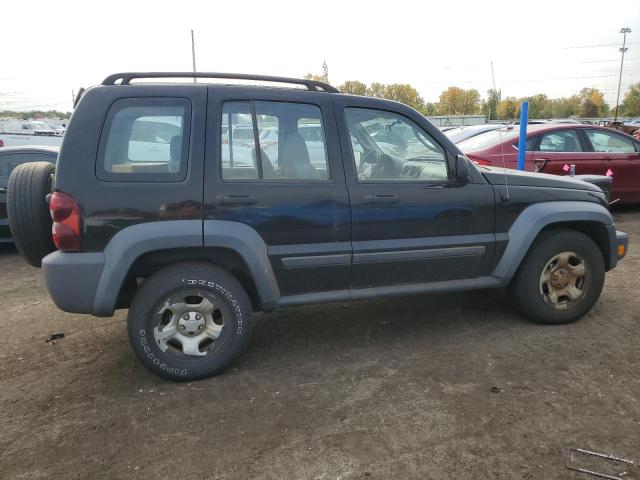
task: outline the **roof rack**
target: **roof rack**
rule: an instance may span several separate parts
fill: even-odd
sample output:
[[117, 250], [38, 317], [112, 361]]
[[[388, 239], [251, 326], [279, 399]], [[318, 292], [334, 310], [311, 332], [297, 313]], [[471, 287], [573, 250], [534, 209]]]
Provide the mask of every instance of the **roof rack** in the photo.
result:
[[309, 91], [322, 91], [330, 93], [340, 93], [339, 90], [327, 83], [313, 80], [286, 77], [246, 74], [205, 72], [128, 72], [126, 73], [118, 73], [108, 76], [102, 83], [102, 85], [129, 85], [133, 79], [146, 78], [206, 78], [225, 79], [246, 80], [303, 85], [307, 87]]

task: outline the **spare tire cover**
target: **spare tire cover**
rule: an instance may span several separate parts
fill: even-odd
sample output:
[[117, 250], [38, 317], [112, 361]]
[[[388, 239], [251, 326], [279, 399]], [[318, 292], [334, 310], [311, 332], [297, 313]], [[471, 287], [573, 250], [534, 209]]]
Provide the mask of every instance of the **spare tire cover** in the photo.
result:
[[17, 166], [12, 172], [9, 179], [7, 189], [7, 208], [10, 227], [15, 244], [19, 252], [26, 261], [33, 266], [40, 267], [42, 258], [55, 250], [51, 234], [52, 222], [46, 197], [52, 190], [52, 183], [55, 166], [47, 162], [29, 162]]

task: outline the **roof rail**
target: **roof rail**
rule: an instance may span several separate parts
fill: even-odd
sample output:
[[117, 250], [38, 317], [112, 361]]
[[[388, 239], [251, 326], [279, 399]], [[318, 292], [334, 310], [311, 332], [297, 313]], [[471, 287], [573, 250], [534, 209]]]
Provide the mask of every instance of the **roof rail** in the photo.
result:
[[102, 85], [116, 85], [118, 80], [120, 85], [129, 85], [132, 79], [145, 78], [207, 78], [224, 79], [247, 80], [294, 84], [306, 86], [311, 91], [322, 91], [330, 93], [340, 93], [339, 90], [327, 83], [313, 80], [286, 77], [246, 74], [226, 73], [204, 72], [128, 72], [112, 74], [103, 80]]

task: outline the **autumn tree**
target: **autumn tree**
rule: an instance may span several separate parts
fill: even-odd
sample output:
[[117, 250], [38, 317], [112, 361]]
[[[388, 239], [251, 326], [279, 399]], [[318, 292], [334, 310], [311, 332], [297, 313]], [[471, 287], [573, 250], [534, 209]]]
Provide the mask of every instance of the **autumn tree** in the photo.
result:
[[507, 97], [499, 102], [497, 109], [498, 118], [501, 120], [511, 120], [516, 119], [519, 114], [519, 110], [520, 102], [514, 97]]
[[474, 89], [466, 90], [458, 87], [452, 86], [441, 93], [439, 100], [439, 110], [442, 115], [465, 115], [477, 113], [479, 111], [480, 103], [480, 95], [478, 91]]
[[347, 80], [337, 88], [343, 93], [358, 95], [367, 95], [367, 88], [366, 84], [356, 80]]
[[400, 102], [420, 111], [424, 108], [425, 104], [424, 99], [419, 94], [417, 90], [408, 84], [390, 84], [385, 86], [383, 98]]
[[309, 73], [308, 73], [303, 77], [305, 78], [303, 79], [316, 81], [328, 83], [328, 78], [324, 75], [320, 75]]
[[599, 90], [592, 88], [583, 88], [578, 95], [579, 99], [579, 108], [577, 113], [581, 117], [591, 118], [604, 116], [608, 111], [608, 106], [604, 100], [604, 95]]
[[368, 87], [367, 91], [367, 95], [370, 96], [378, 98], [385, 98], [386, 85], [383, 84], [378, 82], [374, 82]]
[[624, 100], [622, 106], [622, 111], [624, 115], [633, 117], [640, 116], [640, 82], [638, 82], [630, 87], [630, 88], [624, 96]]

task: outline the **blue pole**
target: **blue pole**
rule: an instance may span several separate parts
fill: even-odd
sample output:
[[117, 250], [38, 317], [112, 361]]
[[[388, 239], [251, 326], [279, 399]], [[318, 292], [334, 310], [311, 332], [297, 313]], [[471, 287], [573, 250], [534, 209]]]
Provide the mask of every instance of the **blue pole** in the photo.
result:
[[517, 170], [525, 170], [526, 141], [527, 130], [528, 112], [528, 102], [524, 100], [521, 104], [520, 127], [518, 150]]

